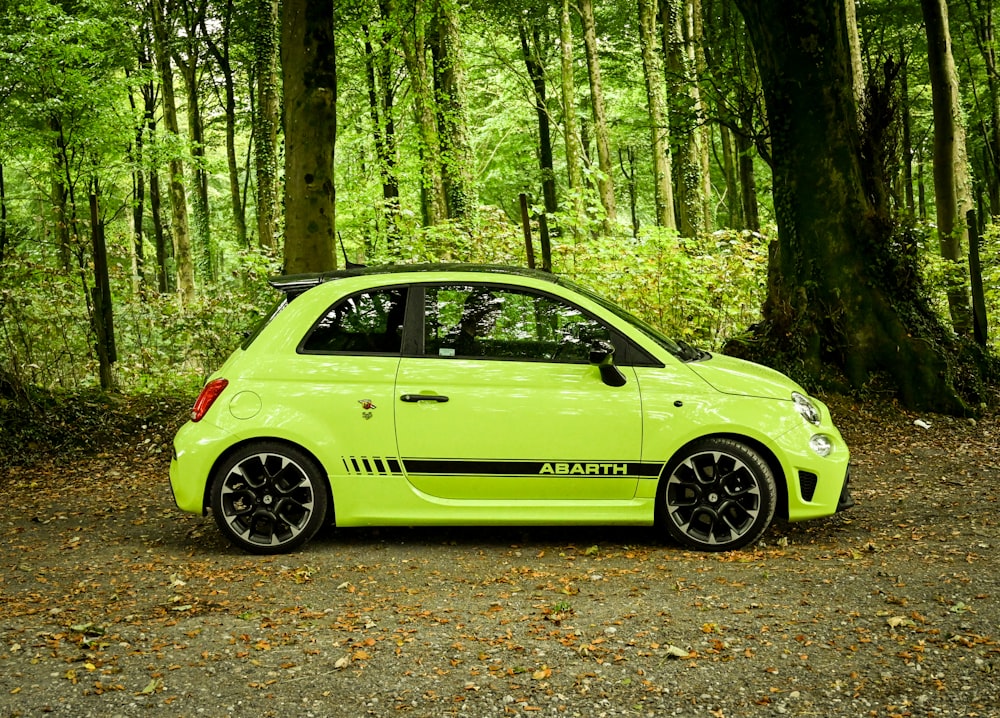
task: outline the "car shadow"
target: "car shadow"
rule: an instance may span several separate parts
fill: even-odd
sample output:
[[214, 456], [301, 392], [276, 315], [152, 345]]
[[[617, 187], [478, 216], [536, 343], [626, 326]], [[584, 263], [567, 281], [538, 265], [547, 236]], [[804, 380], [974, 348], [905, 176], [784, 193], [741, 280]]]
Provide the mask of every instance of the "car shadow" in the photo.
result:
[[555, 546], [565, 547], [569, 546], [586, 548], [597, 545], [604, 547], [680, 547], [664, 534], [654, 527], [612, 526], [547, 526], [541, 527], [527, 526], [389, 527], [356, 527], [346, 528], [327, 526], [307, 545], [313, 550], [331, 548], [341, 549], [352, 546], [365, 547], [382, 544], [428, 547], [442, 545], [472, 548], [547, 548]]

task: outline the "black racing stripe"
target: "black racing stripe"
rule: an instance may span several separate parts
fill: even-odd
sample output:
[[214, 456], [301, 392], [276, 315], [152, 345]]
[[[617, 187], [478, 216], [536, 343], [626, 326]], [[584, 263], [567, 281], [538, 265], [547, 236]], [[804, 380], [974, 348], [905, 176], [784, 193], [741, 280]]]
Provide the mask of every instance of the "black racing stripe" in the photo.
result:
[[350, 457], [350, 460], [356, 473], [362, 473], [362, 469], [361, 469], [357, 460], [355, 457]]
[[639, 474], [640, 478], [659, 478], [665, 466], [665, 464], [661, 462], [643, 462], [639, 464]]
[[659, 476], [663, 466], [661, 463], [626, 461], [553, 461], [531, 460], [525, 461], [404, 458], [403, 465], [405, 472], [412, 475], [457, 475], [504, 476], [508, 477], [549, 475], [562, 476], [581, 476], [615, 478], [654, 478]]
[[395, 458], [388, 458], [384, 460], [390, 474], [402, 474], [402, 468], [401, 464], [399, 460]]

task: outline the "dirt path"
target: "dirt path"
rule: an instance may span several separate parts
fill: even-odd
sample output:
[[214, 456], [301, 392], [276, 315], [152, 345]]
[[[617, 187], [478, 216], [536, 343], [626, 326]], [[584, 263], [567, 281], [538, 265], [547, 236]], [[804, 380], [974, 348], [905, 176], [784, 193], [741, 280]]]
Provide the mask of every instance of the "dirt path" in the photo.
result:
[[[903, 716], [1000, 716], [999, 560], [1000, 425], [995, 414], [976, 423], [871, 410], [839, 401], [835, 409], [853, 451], [856, 509], [832, 519], [774, 527], [756, 549], [719, 556], [689, 553], [661, 540], [652, 529], [534, 529], [342, 530], [325, 533], [298, 554], [264, 559], [238, 553], [221, 540], [211, 520], [180, 514], [173, 506], [166, 481], [168, 426], [151, 426], [112, 454], [13, 468], [0, 475], [6, 508], [0, 526], [0, 716], [380, 716]], [[913, 425], [916, 417], [931, 422], [930, 430]]]

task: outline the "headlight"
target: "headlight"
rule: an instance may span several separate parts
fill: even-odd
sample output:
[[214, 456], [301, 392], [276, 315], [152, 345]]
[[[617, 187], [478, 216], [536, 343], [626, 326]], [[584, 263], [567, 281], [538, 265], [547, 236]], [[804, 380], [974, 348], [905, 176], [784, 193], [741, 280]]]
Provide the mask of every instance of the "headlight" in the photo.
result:
[[792, 398], [794, 406], [800, 415], [808, 422], [814, 425], [819, 425], [821, 420], [821, 416], [819, 411], [809, 398], [798, 392], [792, 392]]
[[813, 435], [809, 442], [810, 447], [818, 456], [823, 457], [829, 456], [833, 449], [833, 445], [831, 440], [828, 436], [821, 434]]

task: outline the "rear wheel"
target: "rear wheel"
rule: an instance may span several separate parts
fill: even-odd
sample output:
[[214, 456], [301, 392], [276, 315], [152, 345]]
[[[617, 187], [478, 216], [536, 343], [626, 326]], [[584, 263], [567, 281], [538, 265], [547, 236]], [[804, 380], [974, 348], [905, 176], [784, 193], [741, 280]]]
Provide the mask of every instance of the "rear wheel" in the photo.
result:
[[211, 507], [214, 518], [221, 531], [232, 543], [249, 552], [260, 554], [277, 554], [293, 550], [311, 539], [323, 524], [328, 508], [328, 495], [324, 474], [314, 460], [294, 447], [268, 442], [247, 445], [227, 460], [215, 474], [211, 489]]
[[775, 513], [777, 493], [773, 472], [757, 452], [740, 442], [722, 438], [708, 438], [693, 443], [669, 465], [661, 478], [659, 496], [662, 522], [672, 537], [688, 547], [705, 551], [723, 551], [740, 549], [757, 541], [770, 524]]

